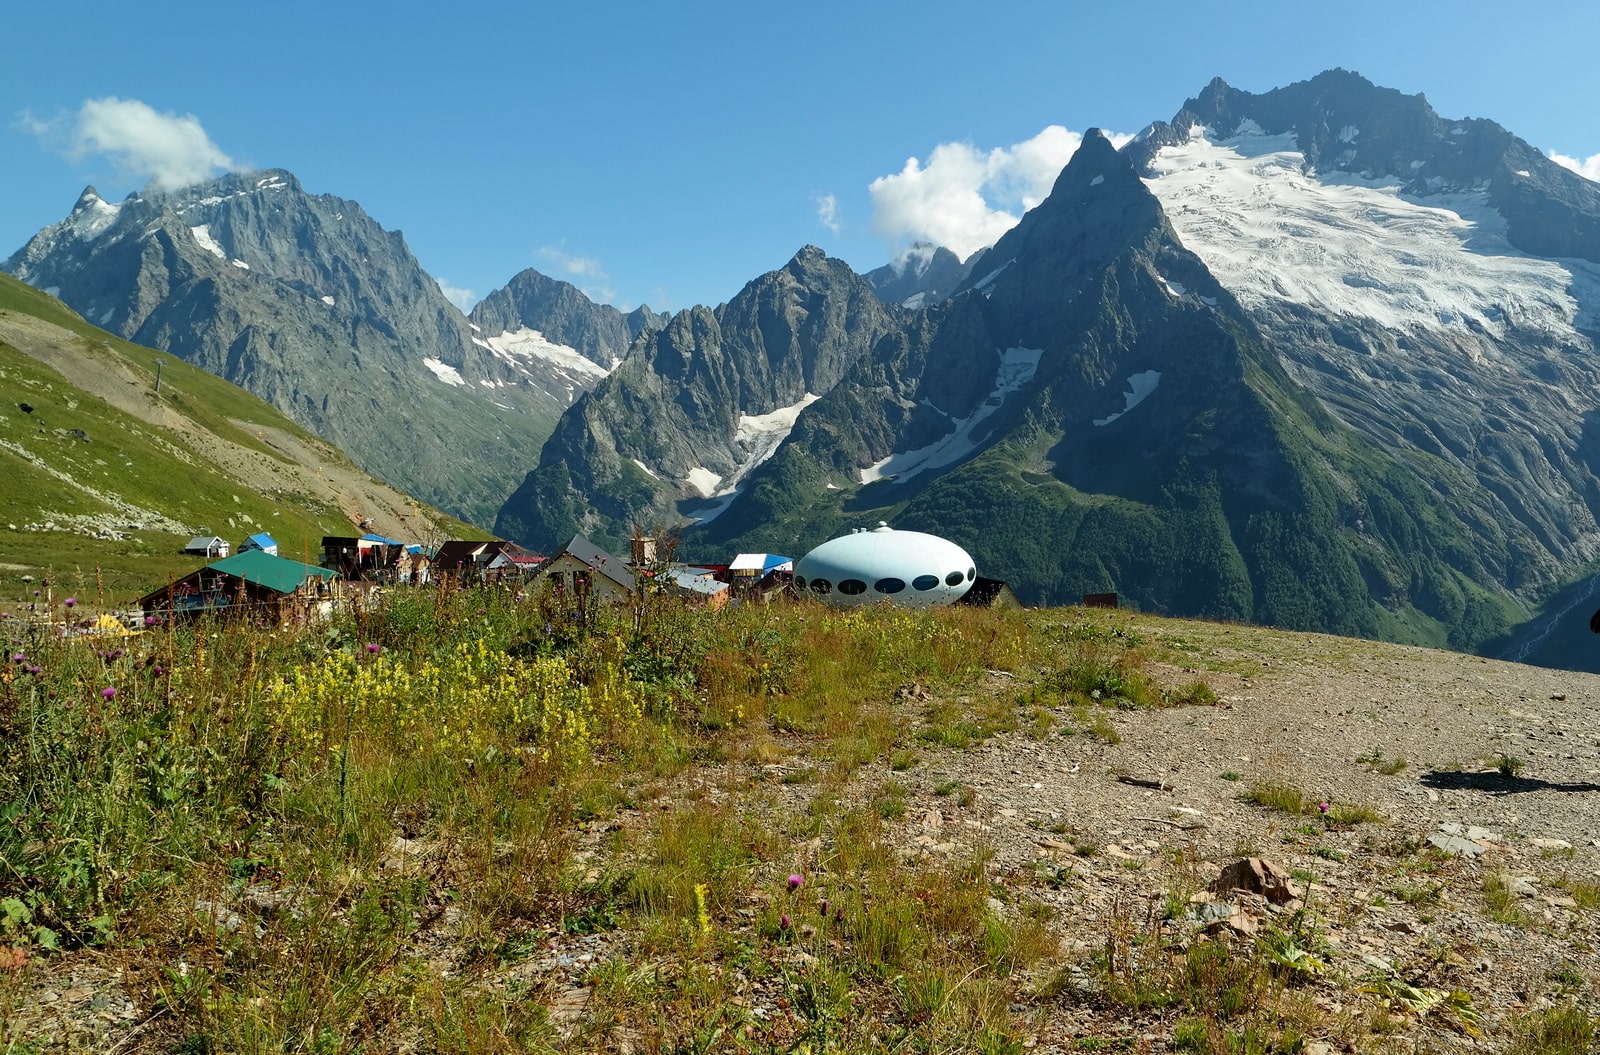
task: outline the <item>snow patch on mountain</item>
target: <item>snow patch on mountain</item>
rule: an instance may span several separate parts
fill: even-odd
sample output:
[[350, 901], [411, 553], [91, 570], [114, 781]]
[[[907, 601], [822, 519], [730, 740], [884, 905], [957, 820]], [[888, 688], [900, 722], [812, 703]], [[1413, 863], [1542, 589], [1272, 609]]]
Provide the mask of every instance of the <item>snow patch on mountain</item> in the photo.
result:
[[[499, 358], [525, 372], [538, 363], [542, 363], [575, 373], [596, 382], [609, 374], [606, 368], [589, 360], [575, 349], [549, 340], [540, 331], [525, 327], [516, 331], [506, 331], [497, 336], [484, 339], [474, 337], [472, 342], [487, 349]], [[541, 377], [547, 372], [541, 369], [536, 371]]]
[[992, 287], [1002, 272], [1016, 262], [1014, 257], [997, 268], [983, 276], [980, 280], [974, 283], [972, 288], [984, 292], [985, 296], [992, 291]]
[[915, 450], [895, 453], [859, 471], [860, 483], [865, 484], [891, 477], [904, 480], [926, 470], [949, 466], [971, 454], [980, 445], [973, 435], [978, 426], [1003, 405], [1006, 399], [1034, 377], [1043, 350], [1015, 347], [1003, 351], [991, 393], [969, 416], [955, 423], [955, 430], [934, 443]]
[[465, 386], [466, 382], [458, 370], [454, 367], [435, 358], [425, 358], [422, 363], [443, 383], [454, 386]]
[[735, 444], [745, 449], [745, 455], [731, 475], [723, 477], [701, 467], [690, 471], [688, 481], [704, 497], [717, 499], [717, 503], [692, 513], [691, 520], [707, 524], [723, 513], [740, 494], [742, 482], [752, 471], [772, 457], [791, 432], [800, 413], [820, 398], [817, 394], [807, 393], [795, 403], [761, 415], [740, 414], [734, 438]]
[[698, 466], [689, 470], [686, 476], [686, 481], [704, 497], [711, 497], [715, 494], [722, 479], [721, 475], [703, 467]]
[[1438, 329], [1503, 336], [1509, 328], [1541, 331], [1558, 341], [1580, 340], [1577, 328], [1594, 328], [1594, 309], [1600, 306], [1600, 266], [1582, 261], [1554, 261], [1527, 256], [1508, 244], [1503, 218], [1488, 204], [1486, 190], [1431, 194], [1425, 204], [1405, 197], [1395, 180], [1367, 179], [1342, 173], [1310, 174], [1292, 134], [1268, 135], [1253, 129], [1213, 142], [1202, 127], [1184, 145], [1164, 147], [1152, 162], [1153, 177], [1146, 180], [1182, 240], [1248, 310], [1284, 300], [1333, 314], [1367, 318], [1393, 330]]
[[190, 227], [189, 230], [201, 248], [211, 253], [219, 259], [226, 259], [226, 253], [210, 233], [208, 225], [204, 224]]
[[79, 239], [86, 242], [95, 239], [115, 222], [120, 212], [120, 206], [109, 203], [96, 195], [86, 195], [70, 219], [74, 231]]
[[1124, 392], [1125, 405], [1123, 410], [1093, 421], [1094, 426], [1101, 427], [1108, 425], [1136, 407], [1156, 390], [1161, 376], [1161, 372], [1152, 370], [1131, 375], [1127, 380], [1129, 391]]

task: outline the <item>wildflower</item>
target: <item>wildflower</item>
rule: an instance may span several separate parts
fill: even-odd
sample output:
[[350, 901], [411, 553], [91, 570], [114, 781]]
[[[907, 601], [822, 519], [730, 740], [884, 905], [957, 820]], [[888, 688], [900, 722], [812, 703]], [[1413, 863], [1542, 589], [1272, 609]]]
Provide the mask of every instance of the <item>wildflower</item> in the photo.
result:
[[370, 654], [378, 654], [381, 650], [381, 645], [375, 642], [370, 642], [365, 645], [365, 651]]
[[76, 606], [77, 602], [76, 597], [68, 597], [63, 602], [65, 607], [72, 608]]
[[707, 885], [702, 883], [694, 885], [694, 897], [695, 895], [697, 921], [703, 933], [710, 933], [712, 925], [707, 903]]
[[826, 917], [830, 910], [830, 903], [828, 899], [824, 898], [819, 903], [819, 911], [822, 916]]
[[144, 619], [144, 625], [147, 627], [151, 627], [156, 625], [158, 621], [157, 617], [153, 615], [147, 615]]
[[154, 667], [153, 672], [156, 676], [160, 676], [164, 673], [164, 669], [162, 665], [156, 664]]
[[111, 686], [107, 686], [100, 691], [100, 694], [103, 699], [110, 700], [116, 696], [117, 690]]
[[792, 920], [788, 914], [783, 914], [780, 918], [779, 925], [781, 930], [788, 931], [792, 926]]
[[804, 884], [804, 879], [802, 875], [798, 874], [789, 874], [787, 881], [788, 887], [791, 891], [799, 889]]
[[1326, 814], [1330, 808], [1330, 804], [1327, 802], [1319, 802], [1317, 807], [1320, 813]]
[[25, 662], [27, 658], [25, 654], [19, 652], [12, 655], [11, 661], [15, 663], [21, 663]]
[[37, 665], [29, 665], [26, 669], [30, 675], [37, 675], [42, 673], [42, 667]]

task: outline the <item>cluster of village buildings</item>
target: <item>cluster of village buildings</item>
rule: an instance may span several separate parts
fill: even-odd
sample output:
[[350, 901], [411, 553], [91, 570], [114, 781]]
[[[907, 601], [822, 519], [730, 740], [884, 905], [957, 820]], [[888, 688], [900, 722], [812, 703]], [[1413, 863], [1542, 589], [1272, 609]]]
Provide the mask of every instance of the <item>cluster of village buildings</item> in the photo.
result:
[[[727, 564], [689, 564], [662, 559], [652, 538], [634, 538], [628, 558], [616, 558], [579, 533], [554, 555], [539, 555], [507, 540], [448, 541], [434, 548], [372, 534], [324, 537], [320, 554], [284, 555], [275, 539], [265, 533], [248, 536], [231, 556], [229, 542], [219, 537], [200, 537], [190, 540], [184, 551], [209, 560], [204, 566], [141, 598], [132, 617], [148, 624], [202, 615], [234, 612], [277, 621], [326, 616], [342, 604], [367, 603], [383, 588], [505, 584], [531, 594], [537, 590], [578, 610], [597, 603], [629, 603], [646, 589], [689, 598], [714, 609], [729, 603], [765, 602], [793, 592], [793, 559], [770, 553], [738, 553]], [[982, 580], [963, 602], [982, 605], [1018, 603], [1004, 582]]]
[[591, 603], [627, 603], [648, 588], [696, 599], [711, 608], [734, 602], [765, 601], [792, 588], [793, 559], [775, 554], [738, 554], [727, 564], [691, 565], [659, 559], [654, 539], [635, 538], [628, 559], [616, 558], [580, 534], [554, 555], [539, 555], [506, 540], [448, 541], [434, 548], [375, 535], [323, 537], [320, 554], [284, 555], [269, 534], [248, 537], [231, 556], [229, 542], [219, 537], [193, 538], [184, 551], [210, 560], [207, 564], [138, 600], [139, 619], [160, 621], [232, 611], [248, 611], [261, 617], [279, 619], [329, 614], [339, 605], [366, 600], [383, 587], [504, 584], [528, 591], [543, 590], [580, 608]]

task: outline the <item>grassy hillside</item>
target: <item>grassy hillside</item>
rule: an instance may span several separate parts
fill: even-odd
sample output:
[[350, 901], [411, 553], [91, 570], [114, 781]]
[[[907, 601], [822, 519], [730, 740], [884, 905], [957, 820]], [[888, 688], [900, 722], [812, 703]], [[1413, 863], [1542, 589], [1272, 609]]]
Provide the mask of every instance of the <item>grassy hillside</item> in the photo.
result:
[[55, 299], [0, 274], [0, 600], [29, 602], [39, 580], [49, 577], [59, 589], [113, 604], [124, 602], [196, 565], [180, 549], [192, 535], [219, 535], [235, 546], [247, 535], [265, 530], [279, 542], [283, 555], [316, 558], [323, 534], [352, 534], [357, 517], [372, 517], [374, 530], [409, 539], [480, 536], [479, 532], [423, 506], [359, 471], [343, 454], [300, 428], [267, 404], [217, 377], [157, 352], [131, 345], [86, 323]]
[[[1586, 730], [1600, 679], [1360, 641], [1085, 610], [828, 610], [811, 603], [705, 609], [663, 600], [586, 619], [505, 590], [397, 594], [359, 620], [292, 630], [161, 629], [108, 656], [91, 641], [7, 637], [0, 695], [0, 1050], [844, 1053], [1085, 1051], [1586, 1053], [1596, 1037], [1600, 900], [1583, 772], [1596, 763]], [[1242, 894], [1223, 875], [1248, 856], [1273, 886]]]

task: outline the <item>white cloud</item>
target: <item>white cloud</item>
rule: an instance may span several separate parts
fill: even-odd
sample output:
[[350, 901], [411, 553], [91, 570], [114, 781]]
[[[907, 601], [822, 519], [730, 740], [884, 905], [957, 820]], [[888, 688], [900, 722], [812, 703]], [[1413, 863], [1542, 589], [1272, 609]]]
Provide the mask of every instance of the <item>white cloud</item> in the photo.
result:
[[[1054, 124], [1024, 142], [983, 152], [969, 143], [952, 142], [936, 145], [925, 164], [913, 156], [900, 172], [875, 179], [868, 187], [874, 210], [873, 225], [878, 234], [894, 242], [925, 241], [944, 246], [963, 258], [993, 243], [1020, 220], [1020, 214], [1045, 200], [1060, 172], [1082, 141], [1080, 134]], [[1108, 133], [1113, 143], [1119, 147], [1132, 137]]]
[[108, 157], [126, 176], [147, 181], [156, 190], [171, 190], [211, 178], [218, 169], [232, 169], [235, 162], [210, 139], [195, 115], [159, 112], [142, 101], [109, 97], [86, 100], [74, 116], [44, 122], [25, 113], [21, 117], [22, 126], [45, 141], [55, 143], [74, 163], [94, 154]]
[[836, 196], [831, 192], [825, 195], [819, 195], [815, 197], [818, 219], [823, 225], [836, 235], [841, 231], [842, 226], [839, 216], [839, 208]]
[[588, 280], [587, 284], [580, 282], [573, 283], [588, 297], [598, 303], [616, 305], [618, 294], [615, 288], [611, 286], [609, 276], [600, 262], [592, 258], [571, 254], [557, 246], [546, 245], [536, 250], [536, 256], [547, 265], [575, 278]]
[[570, 275], [585, 277], [605, 278], [605, 271], [596, 259], [569, 254], [555, 246], [543, 246], [537, 250], [537, 256], [546, 263]]
[[456, 286], [444, 279], [440, 278], [435, 280], [441, 291], [447, 299], [457, 306], [464, 313], [469, 312], [480, 298], [473, 289]]
[[1571, 170], [1588, 179], [1595, 181], [1600, 181], [1600, 153], [1592, 155], [1585, 159], [1580, 159], [1554, 152], [1550, 152], [1549, 156], [1551, 160], [1562, 166]]

